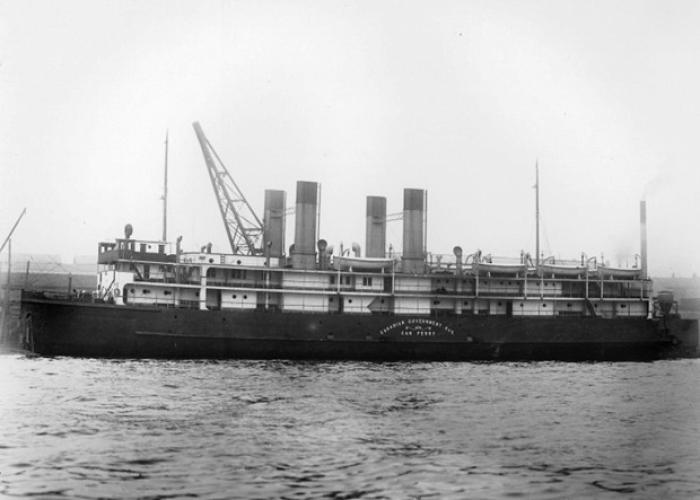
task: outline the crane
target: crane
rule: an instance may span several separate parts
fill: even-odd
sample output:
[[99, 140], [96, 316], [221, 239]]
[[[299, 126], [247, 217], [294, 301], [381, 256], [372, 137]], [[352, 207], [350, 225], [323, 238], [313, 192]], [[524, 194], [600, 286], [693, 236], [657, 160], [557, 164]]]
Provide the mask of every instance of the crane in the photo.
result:
[[194, 121], [193, 126], [201, 147], [208, 172], [227, 233], [232, 252], [239, 255], [258, 255], [263, 253], [262, 239], [263, 235], [263, 224], [250, 205], [205, 135], [199, 123]]
[[9, 233], [0, 247], [0, 253], [4, 249], [21, 220], [26, 213], [26, 208], [24, 208], [17, 219], [15, 223], [11, 229]]

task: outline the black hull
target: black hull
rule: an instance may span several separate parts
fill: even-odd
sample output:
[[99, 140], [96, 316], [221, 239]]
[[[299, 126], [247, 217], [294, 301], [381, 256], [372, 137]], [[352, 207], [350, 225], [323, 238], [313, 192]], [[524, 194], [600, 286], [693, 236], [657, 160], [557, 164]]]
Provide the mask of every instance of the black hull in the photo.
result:
[[698, 321], [673, 318], [658, 320], [627, 318], [464, 316], [414, 317], [378, 315], [291, 313], [256, 311], [203, 311], [188, 309], [132, 307], [22, 297], [22, 339], [29, 349], [41, 355], [124, 358], [208, 358], [390, 360], [529, 360], [602, 361], [648, 360], [681, 357], [696, 357], [698, 353]]

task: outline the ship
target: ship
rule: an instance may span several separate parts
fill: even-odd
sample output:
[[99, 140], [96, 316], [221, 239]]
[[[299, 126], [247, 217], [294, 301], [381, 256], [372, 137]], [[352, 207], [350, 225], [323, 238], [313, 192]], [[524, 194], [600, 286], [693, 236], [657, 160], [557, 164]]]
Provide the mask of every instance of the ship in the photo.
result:
[[[152, 240], [134, 239], [132, 225], [126, 225], [123, 237], [98, 244], [98, 269], [94, 293], [62, 296], [39, 292], [22, 293], [20, 340], [25, 349], [40, 355], [123, 358], [197, 358], [454, 361], [637, 361], [698, 356], [698, 321], [680, 318], [672, 293], [665, 291], [654, 294], [652, 280], [648, 277], [646, 242], [646, 202], [640, 202], [641, 262], [630, 268], [617, 268], [584, 254], [571, 262], [541, 256], [539, 246], [539, 183], [537, 179], [537, 246], [534, 258], [526, 252], [513, 259], [500, 259], [476, 249], [468, 254], [456, 245], [450, 255], [435, 255], [426, 251], [427, 217], [427, 191], [407, 187], [403, 192], [403, 244], [400, 254], [387, 247], [387, 198], [369, 195], [366, 200], [366, 235], [364, 256], [359, 245], [334, 248], [318, 235], [320, 185], [312, 181], [297, 181], [293, 243], [286, 249], [286, 191], [265, 190], [263, 220], [257, 216], [197, 123], [193, 123], [232, 249], [217, 254], [209, 244], [190, 252], [181, 249], [181, 237], [173, 244], [166, 241], [166, 199], [164, 195], [163, 238]], [[165, 194], [167, 189], [167, 141]]]

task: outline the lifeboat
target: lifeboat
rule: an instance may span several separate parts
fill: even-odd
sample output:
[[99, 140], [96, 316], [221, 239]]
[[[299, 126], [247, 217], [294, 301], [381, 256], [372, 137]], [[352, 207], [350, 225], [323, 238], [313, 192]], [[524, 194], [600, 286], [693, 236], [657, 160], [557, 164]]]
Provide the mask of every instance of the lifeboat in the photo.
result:
[[372, 271], [391, 270], [392, 267], [395, 261], [393, 258], [369, 258], [342, 256], [344, 257], [334, 257], [331, 265], [333, 269], [344, 271]]
[[540, 267], [541, 274], [545, 276], [549, 275], [564, 276], [570, 276], [572, 277], [584, 275], [586, 272], [587, 268], [583, 266], [577, 265], [555, 264], [541, 264]]
[[494, 274], [520, 274], [531, 273], [535, 270], [525, 264], [519, 263], [501, 263], [479, 262], [477, 263], [472, 263], [472, 271], [476, 273], [487, 274], [485, 273]]
[[604, 266], [598, 266], [595, 273], [600, 279], [639, 279], [643, 271], [639, 268], [620, 268]]

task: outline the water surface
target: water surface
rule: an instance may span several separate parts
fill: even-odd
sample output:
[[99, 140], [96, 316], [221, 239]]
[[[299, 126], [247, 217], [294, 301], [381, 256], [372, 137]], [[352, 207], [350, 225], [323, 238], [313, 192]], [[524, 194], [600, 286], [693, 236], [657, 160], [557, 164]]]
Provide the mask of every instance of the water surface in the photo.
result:
[[1, 356], [0, 367], [0, 495], [11, 497], [70, 498], [543, 498], [700, 498], [700, 359], [644, 363], [403, 363], [248, 361], [129, 361]]

